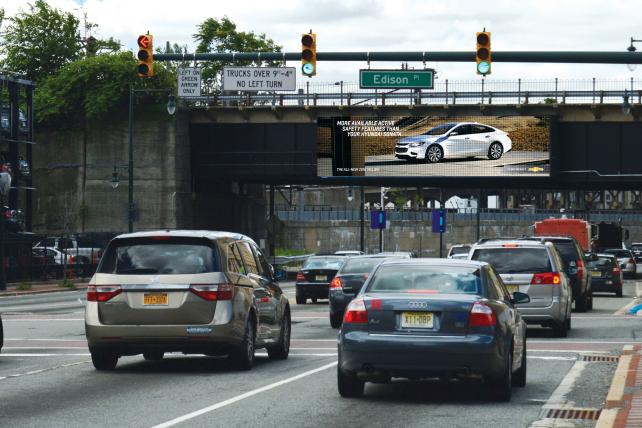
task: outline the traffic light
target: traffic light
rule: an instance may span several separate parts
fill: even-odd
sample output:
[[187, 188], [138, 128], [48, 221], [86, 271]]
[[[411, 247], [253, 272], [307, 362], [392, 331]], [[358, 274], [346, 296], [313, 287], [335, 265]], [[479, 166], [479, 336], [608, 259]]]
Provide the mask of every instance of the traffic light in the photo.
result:
[[317, 57], [316, 48], [316, 34], [311, 32], [307, 34], [302, 34], [301, 41], [302, 47], [302, 51], [301, 55], [302, 59], [302, 66], [301, 68], [303, 75], [310, 77], [316, 75], [316, 61]]
[[491, 33], [484, 31], [482, 32], [476, 32], [476, 39], [477, 42], [476, 47], [476, 66], [477, 74], [485, 76], [491, 73], [491, 63], [492, 59], [491, 48]]
[[150, 77], [154, 75], [153, 64], [153, 37], [150, 33], [145, 35], [140, 35], [137, 40], [138, 46], [139, 48], [137, 56], [138, 60], [138, 75], [141, 77]]

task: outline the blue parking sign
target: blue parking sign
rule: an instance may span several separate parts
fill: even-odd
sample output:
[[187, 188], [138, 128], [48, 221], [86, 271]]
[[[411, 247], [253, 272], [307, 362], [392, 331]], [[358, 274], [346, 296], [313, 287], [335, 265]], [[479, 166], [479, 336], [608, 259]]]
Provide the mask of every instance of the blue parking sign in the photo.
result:
[[442, 209], [432, 210], [432, 233], [444, 233], [446, 230], [446, 211]]
[[386, 227], [386, 212], [383, 210], [379, 210], [377, 211], [371, 211], [371, 229], [385, 229]]

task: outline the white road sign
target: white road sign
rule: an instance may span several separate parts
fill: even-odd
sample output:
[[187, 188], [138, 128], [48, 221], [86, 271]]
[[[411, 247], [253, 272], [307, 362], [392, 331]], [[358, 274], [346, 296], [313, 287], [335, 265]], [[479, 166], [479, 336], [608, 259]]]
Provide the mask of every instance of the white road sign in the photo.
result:
[[201, 68], [178, 68], [178, 89], [177, 93], [178, 97], [183, 97], [187, 98], [192, 97], [201, 97]]
[[294, 91], [296, 88], [296, 69], [293, 67], [224, 67], [223, 74], [223, 90], [230, 91]]

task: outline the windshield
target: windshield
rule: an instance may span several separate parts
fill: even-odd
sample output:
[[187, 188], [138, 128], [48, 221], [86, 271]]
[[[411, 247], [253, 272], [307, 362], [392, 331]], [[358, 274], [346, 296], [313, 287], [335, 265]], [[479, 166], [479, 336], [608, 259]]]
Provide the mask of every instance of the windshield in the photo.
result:
[[384, 258], [371, 258], [367, 259], [353, 259], [346, 262], [345, 266], [341, 269], [341, 274], [359, 274], [368, 273], [372, 271], [372, 269], [384, 260]]
[[209, 242], [201, 239], [181, 238], [174, 238], [159, 240], [151, 238], [138, 238], [113, 241], [107, 249], [98, 269], [98, 273], [143, 275], [158, 274], [195, 274], [219, 271], [215, 250], [210, 246]]
[[439, 125], [423, 133], [422, 135], [429, 135], [433, 136], [442, 135], [446, 133], [456, 125], [453, 123], [447, 123], [445, 124]]
[[490, 248], [486, 249], [477, 249], [471, 259], [487, 262], [492, 265], [500, 273], [526, 273], [551, 272], [552, 270], [549, 258], [545, 248]]
[[384, 265], [378, 269], [368, 287], [367, 292], [388, 293], [418, 293], [441, 294], [479, 294], [481, 287], [479, 269], [475, 267], [433, 266], [406, 266], [394, 265], [388, 266]]
[[346, 259], [344, 258], [308, 258], [302, 268], [303, 269], [320, 269], [339, 270]]

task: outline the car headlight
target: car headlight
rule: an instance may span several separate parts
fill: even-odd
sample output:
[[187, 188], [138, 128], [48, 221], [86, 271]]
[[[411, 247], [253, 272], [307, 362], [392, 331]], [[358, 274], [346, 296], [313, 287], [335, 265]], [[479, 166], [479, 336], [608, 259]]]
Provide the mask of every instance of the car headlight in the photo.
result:
[[421, 142], [413, 142], [409, 144], [409, 147], [418, 147], [423, 145], [425, 143]]

